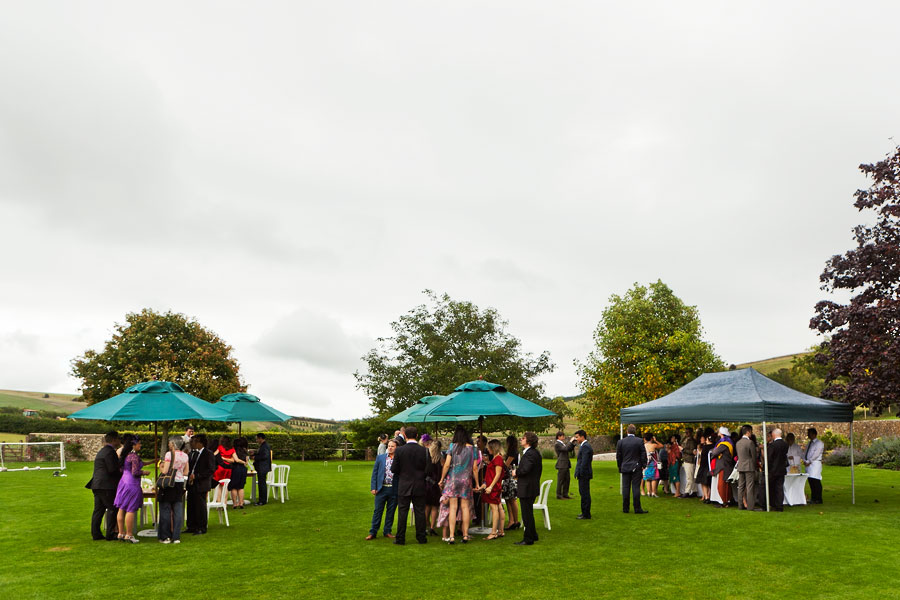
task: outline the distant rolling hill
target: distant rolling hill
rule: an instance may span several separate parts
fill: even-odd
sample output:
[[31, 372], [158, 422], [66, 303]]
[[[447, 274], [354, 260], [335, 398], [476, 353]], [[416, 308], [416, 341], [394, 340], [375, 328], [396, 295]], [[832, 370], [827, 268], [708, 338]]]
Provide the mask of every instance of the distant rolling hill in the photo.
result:
[[791, 369], [793, 358], [810, 354], [807, 352], [780, 356], [736, 365], [740, 369], [751, 367], [765, 375], [776, 372], [782, 368]]
[[86, 407], [85, 403], [75, 400], [79, 395], [74, 393], [70, 394], [63, 394], [6, 390], [0, 390], [0, 406], [14, 407], [24, 409], [45, 410], [69, 414]]

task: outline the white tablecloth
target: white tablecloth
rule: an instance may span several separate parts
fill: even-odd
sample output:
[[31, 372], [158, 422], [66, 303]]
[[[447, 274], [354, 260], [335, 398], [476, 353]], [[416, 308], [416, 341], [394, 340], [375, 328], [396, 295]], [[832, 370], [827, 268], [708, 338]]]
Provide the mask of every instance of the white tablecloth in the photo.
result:
[[710, 501], [722, 504], [722, 501], [717, 489], [718, 487], [718, 481], [720, 476], [721, 475], [717, 474], [712, 477], [711, 486]]
[[805, 490], [805, 486], [808, 474], [786, 474], [784, 484], [784, 504], [789, 506], [806, 505]]

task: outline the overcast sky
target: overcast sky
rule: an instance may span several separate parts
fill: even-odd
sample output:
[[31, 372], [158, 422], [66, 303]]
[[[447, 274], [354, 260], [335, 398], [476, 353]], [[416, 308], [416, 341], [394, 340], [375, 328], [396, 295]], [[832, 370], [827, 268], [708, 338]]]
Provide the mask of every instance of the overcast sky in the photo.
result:
[[825, 259], [852, 246], [851, 228], [863, 219], [852, 207], [852, 192], [867, 185], [856, 165], [884, 158], [900, 139], [900, 78], [896, 78], [898, 3], [713, 3], [483, 2], [333, 2], [5, 3], [0, 29], [0, 388], [74, 393], [79, 383], [68, 376], [69, 360], [90, 348], [99, 349], [126, 313], [149, 307], [193, 315], [233, 346], [251, 393], [294, 415], [347, 418], [368, 414], [368, 403], [351, 376], [376, 337], [390, 334], [389, 323], [424, 300], [423, 288], [498, 309], [529, 352], [549, 350], [558, 369], [544, 379], [550, 396], [577, 392], [574, 361], [590, 352], [593, 332], [610, 295], [662, 278], [685, 302], [698, 306], [707, 337], [725, 361], [737, 363], [800, 351], [818, 340], [808, 328]]

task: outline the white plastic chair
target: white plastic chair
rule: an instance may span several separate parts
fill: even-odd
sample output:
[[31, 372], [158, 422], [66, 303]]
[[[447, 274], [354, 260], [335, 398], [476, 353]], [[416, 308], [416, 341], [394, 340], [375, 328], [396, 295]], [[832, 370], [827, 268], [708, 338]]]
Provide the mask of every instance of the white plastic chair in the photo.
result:
[[541, 485], [539, 497], [537, 502], [535, 502], [533, 506], [534, 510], [543, 510], [543, 515], [545, 528], [549, 531], [551, 528], [547, 503], [552, 480], [545, 480]]
[[281, 503], [284, 503], [285, 499], [289, 499], [288, 484], [290, 469], [290, 465], [277, 465], [273, 464], [272, 469], [267, 476], [267, 486], [272, 489], [272, 497], [280, 496]]
[[[221, 479], [215, 488], [209, 491], [207, 497], [207, 510], [217, 509], [220, 525], [224, 515], [225, 526], [230, 526], [227, 513], [228, 485], [231, 479]], [[212, 494], [212, 499], [210, 500], [209, 494]]]
[[[142, 525], [148, 522], [151, 524], [155, 524], [156, 520], [154, 500], [151, 498], [144, 498], [143, 501], [139, 517], [139, 523]], [[152, 480], [148, 478], [141, 478], [141, 485], [142, 491], [152, 491], [154, 487], [154, 484]], [[146, 519], [149, 515], [149, 521]]]

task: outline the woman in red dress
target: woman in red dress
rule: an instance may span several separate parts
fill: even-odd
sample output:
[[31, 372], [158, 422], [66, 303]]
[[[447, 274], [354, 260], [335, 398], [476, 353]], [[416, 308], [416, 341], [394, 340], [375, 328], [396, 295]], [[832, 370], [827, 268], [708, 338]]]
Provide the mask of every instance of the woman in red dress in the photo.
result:
[[217, 464], [217, 468], [213, 476], [214, 481], [217, 483], [222, 480], [231, 478], [231, 466], [234, 461], [235, 450], [233, 446], [230, 436], [223, 435], [220, 439], [218, 448], [215, 453]]
[[504, 515], [501, 509], [501, 491], [506, 469], [501, 452], [501, 444], [496, 438], [488, 442], [487, 449], [492, 458], [486, 469], [484, 479], [482, 501], [490, 507], [492, 520], [491, 534], [484, 539], [491, 540], [506, 536], [503, 530]]

